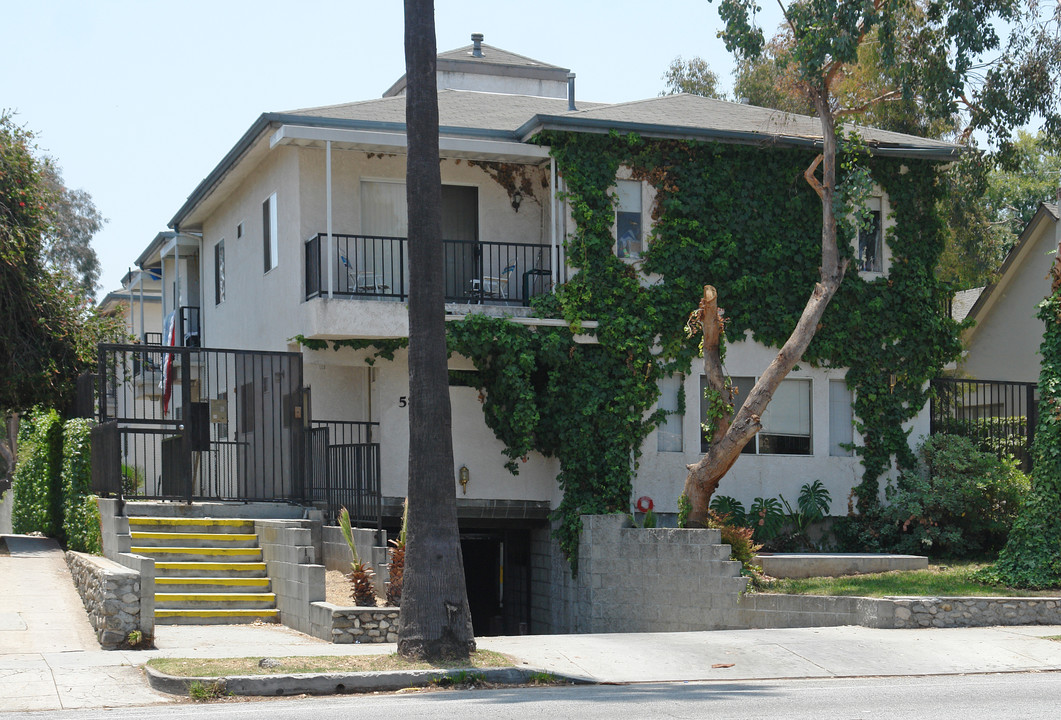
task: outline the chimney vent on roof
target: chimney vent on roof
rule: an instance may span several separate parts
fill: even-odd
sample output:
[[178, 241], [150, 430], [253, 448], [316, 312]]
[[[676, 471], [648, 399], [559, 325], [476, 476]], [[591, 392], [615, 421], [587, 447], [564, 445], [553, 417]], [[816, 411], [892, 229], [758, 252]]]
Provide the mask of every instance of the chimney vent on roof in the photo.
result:
[[568, 110], [573, 111], [577, 109], [575, 105], [575, 73], [567, 73], [568, 89]]
[[473, 44], [473, 49], [471, 53], [472, 57], [479, 58], [484, 57], [482, 50], [482, 42], [484, 37], [482, 33], [473, 33], [471, 37]]

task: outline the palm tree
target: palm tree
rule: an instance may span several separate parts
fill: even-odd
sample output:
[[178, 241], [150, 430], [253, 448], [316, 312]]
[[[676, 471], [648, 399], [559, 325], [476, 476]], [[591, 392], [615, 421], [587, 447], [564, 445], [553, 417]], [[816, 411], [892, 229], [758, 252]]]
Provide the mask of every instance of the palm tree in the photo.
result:
[[411, 285], [409, 300], [410, 445], [409, 466], [407, 540], [398, 646], [400, 655], [412, 659], [466, 658], [475, 648], [457, 525], [455, 489], [452, 474], [453, 456], [444, 318], [443, 255], [441, 236], [441, 182], [439, 162], [435, 32], [433, 0], [405, 0], [406, 90], [408, 234]]

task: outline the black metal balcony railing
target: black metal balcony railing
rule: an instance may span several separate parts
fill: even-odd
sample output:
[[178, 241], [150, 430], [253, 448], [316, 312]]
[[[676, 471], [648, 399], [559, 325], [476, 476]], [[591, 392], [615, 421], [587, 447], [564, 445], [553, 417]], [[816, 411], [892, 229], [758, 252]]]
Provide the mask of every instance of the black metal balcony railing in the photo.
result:
[[[551, 292], [554, 265], [561, 274], [563, 265], [557, 261], [549, 245], [493, 242], [443, 240], [446, 301], [514, 305], [526, 305], [533, 296]], [[406, 238], [333, 234], [335, 253], [329, 258], [327, 233], [319, 233], [305, 243], [305, 283], [307, 299], [328, 295], [329, 262], [333, 263], [334, 295], [403, 300], [408, 297], [409, 275]], [[557, 274], [558, 282], [564, 282], [562, 275]]]

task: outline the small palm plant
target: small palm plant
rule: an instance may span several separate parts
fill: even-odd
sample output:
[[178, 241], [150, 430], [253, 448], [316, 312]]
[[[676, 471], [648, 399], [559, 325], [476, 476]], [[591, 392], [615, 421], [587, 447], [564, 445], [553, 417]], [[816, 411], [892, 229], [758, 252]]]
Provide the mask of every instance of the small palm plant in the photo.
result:
[[394, 607], [400, 606], [401, 600], [403, 580], [406, 537], [407, 514], [408, 506], [406, 499], [403, 511], [401, 531], [397, 540], [391, 540], [389, 571], [390, 577], [387, 592], [387, 604]]
[[358, 606], [375, 606], [377, 601], [373, 582], [374, 572], [369, 564], [362, 561], [359, 556], [353, 538], [349, 513], [344, 506], [340, 511], [339, 522], [341, 531], [353, 555], [352, 570], [348, 575], [352, 586], [354, 604]]

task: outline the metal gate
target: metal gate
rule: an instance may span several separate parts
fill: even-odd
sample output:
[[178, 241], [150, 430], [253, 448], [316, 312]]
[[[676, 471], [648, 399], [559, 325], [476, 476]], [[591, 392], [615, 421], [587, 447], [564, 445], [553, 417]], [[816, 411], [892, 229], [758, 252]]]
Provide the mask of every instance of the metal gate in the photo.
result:
[[1035, 383], [937, 378], [930, 383], [933, 391], [930, 409], [930, 432], [961, 435], [970, 438], [984, 450], [1002, 457], [1009, 455], [1015, 456], [1025, 471], [1030, 471], [1032, 466], [1032, 451], [1037, 414], [1037, 387]]
[[302, 502], [305, 498], [305, 426], [302, 357], [297, 353], [159, 346], [100, 344], [99, 349], [99, 426], [94, 433], [93, 458], [95, 491], [139, 499], [226, 500]]

